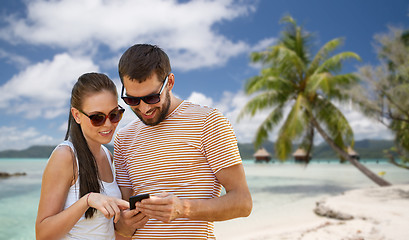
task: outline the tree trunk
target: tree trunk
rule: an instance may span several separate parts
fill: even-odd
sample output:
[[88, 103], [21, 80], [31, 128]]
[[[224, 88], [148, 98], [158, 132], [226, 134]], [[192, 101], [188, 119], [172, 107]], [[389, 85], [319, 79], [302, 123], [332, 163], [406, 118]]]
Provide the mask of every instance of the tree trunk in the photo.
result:
[[311, 116], [311, 120], [314, 126], [327, 143], [340, 155], [346, 159], [354, 166], [357, 168], [365, 175], [374, 182], [380, 186], [390, 186], [391, 184], [379, 176], [375, 174], [355, 159], [349, 156], [349, 155], [346, 151], [342, 149], [337, 145], [335, 143], [326, 133], [321, 127], [314, 117]]

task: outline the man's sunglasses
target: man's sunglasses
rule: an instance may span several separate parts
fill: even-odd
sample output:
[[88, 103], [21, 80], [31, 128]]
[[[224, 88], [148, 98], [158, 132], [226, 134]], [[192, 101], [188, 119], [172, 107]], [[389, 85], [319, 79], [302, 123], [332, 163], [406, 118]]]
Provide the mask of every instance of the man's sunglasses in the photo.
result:
[[167, 75], [159, 92], [160, 93], [155, 94], [151, 94], [146, 96], [140, 97], [138, 97], [124, 96], [124, 85], [122, 85], [121, 97], [126, 104], [130, 106], [135, 106], [139, 105], [141, 100], [145, 102], [147, 104], [155, 104], [159, 102], [160, 102], [160, 96], [164, 89], [164, 88], [167, 84], [168, 80], [168, 76]]
[[125, 109], [118, 105], [119, 108], [116, 108], [114, 109], [106, 115], [103, 113], [98, 113], [90, 115], [89, 115], [85, 113], [81, 110], [79, 110], [80, 112], [89, 118], [93, 126], [101, 126], [105, 123], [107, 118], [109, 118], [110, 122], [113, 123], [118, 123], [121, 119], [125, 110]]

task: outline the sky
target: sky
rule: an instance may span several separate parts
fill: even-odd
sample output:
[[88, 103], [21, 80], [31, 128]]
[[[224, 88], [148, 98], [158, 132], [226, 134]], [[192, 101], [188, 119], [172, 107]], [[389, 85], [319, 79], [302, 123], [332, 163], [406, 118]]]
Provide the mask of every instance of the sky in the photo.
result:
[[[175, 79], [173, 93], [182, 99], [217, 108], [230, 120], [240, 144], [253, 142], [257, 128], [267, 115], [267, 111], [237, 122], [237, 117], [243, 106], [251, 98], [243, 92], [245, 81], [261, 72], [260, 66], [249, 63], [251, 52], [264, 50], [276, 43], [285, 25], [278, 23], [282, 17], [289, 14], [308, 31], [315, 34], [315, 42], [318, 48], [333, 38], [343, 37], [345, 42], [339, 50], [356, 52], [363, 60], [345, 63], [344, 72], [356, 72], [361, 65], [378, 64], [374, 47], [374, 35], [387, 32], [389, 26], [409, 28], [409, 3], [405, 0], [345, 0], [341, 1], [323, 0], [258, 0], [254, 1], [240, 0], [200, 0], [196, 1], [156, 0], [145, 1], [139, 0], [1, 0], [0, 8], [0, 150], [13, 149], [24, 149], [34, 145], [55, 145], [62, 141], [65, 135], [69, 110], [70, 93], [73, 85], [81, 74], [88, 72], [101, 72], [107, 74], [116, 84], [120, 92], [121, 85], [117, 71], [118, 60], [126, 49], [136, 43], [148, 43], [158, 45], [169, 55]], [[391, 135], [385, 126], [365, 117], [350, 106], [339, 105], [355, 133], [355, 140], [370, 139], [392, 139]], [[119, 125], [118, 130], [136, 117], [120, 99], [119, 104], [128, 109]], [[277, 129], [269, 135], [273, 142], [277, 135]]]

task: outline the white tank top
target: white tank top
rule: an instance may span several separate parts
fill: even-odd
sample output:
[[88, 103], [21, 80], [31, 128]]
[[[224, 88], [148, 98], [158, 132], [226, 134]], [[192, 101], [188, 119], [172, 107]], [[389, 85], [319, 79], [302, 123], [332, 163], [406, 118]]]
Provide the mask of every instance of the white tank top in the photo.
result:
[[[94, 214], [92, 218], [86, 219], [84, 214], [70, 231], [61, 239], [65, 239], [98, 240], [111, 240], [115, 239], [115, 235], [113, 222], [113, 218], [107, 219], [98, 209]], [[114, 178], [113, 182], [109, 183], [102, 181], [103, 188], [101, 193], [103, 194], [121, 199], [121, 193], [116, 181], [115, 172], [112, 165], [111, 156], [107, 148], [102, 146], [107, 156], [112, 172]], [[79, 176], [74, 184], [70, 187], [65, 204], [64, 209], [66, 209], [76, 202], [79, 198]], [[69, 145], [75, 154], [74, 148], [72, 143], [68, 141], [65, 141], [59, 145]], [[78, 160], [76, 156], [77, 167], [78, 165]]]

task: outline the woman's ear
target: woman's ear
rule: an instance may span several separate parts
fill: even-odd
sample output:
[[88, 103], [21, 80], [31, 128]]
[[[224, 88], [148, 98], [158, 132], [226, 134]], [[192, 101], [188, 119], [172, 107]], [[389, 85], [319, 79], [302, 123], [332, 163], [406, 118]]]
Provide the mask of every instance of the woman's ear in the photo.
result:
[[78, 109], [71, 107], [71, 113], [74, 119], [77, 123], [78, 124], [80, 124], [81, 123], [80, 118], [80, 113]]

